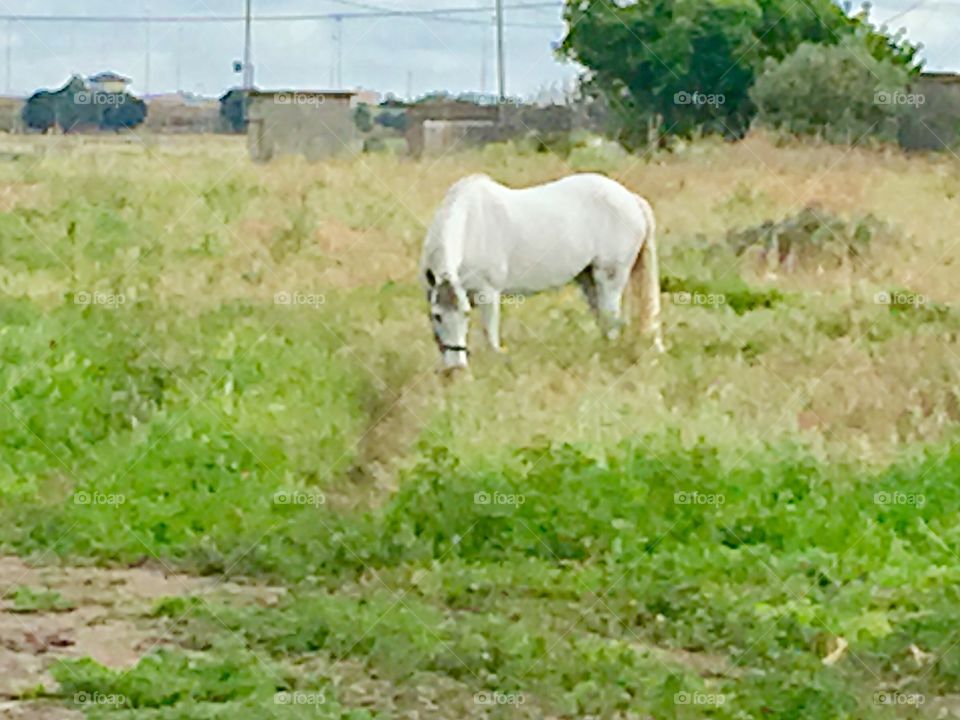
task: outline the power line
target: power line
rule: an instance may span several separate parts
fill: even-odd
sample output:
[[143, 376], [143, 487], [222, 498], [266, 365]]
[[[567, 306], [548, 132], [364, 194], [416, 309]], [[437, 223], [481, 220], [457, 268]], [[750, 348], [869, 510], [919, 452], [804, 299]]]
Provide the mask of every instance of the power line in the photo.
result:
[[[425, 14], [430, 12], [429, 19], [436, 21], [455, 24], [488, 27], [492, 24], [488, 21], [469, 20], [460, 18], [444, 17], [449, 10], [442, 8], [432, 10], [420, 11]], [[373, 12], [360, 14], [354, 17], [376, 16], [380, 13], [391, 15], [397, 11], [381, 6], [355, 0], [328, 0], [349, 7], [361, 8]], [[557, 10], [563, 7], [562, 4], [543, 2], [510, 6], [515, 10]], [[550, 24], [542, 23], [515, 22], [507, 25], [511, 27], [542, 28], [555, 28], [557, 23]], [[491, 19], [496, 15], [488, 8], [476, 8], [475, 12], [491, 13]], [[469, 8], [457, 8], [458, 11], [469, 10]]]
[[882, 24], [886, 24], [895, 21], [919, 8], [925, 4], [926, 0], [918, 0], [904, 10], [898, 12], [885, 20]]
[[[192, 16], [106, 15], [46, 15], [0, 14], [0, 20], [24, 23], [51, 22], [86, 23], [213, 23], [246, 22], [246, 15], [196, 15]], [[278, 15], [260, 15], [253, 18], [254, 22], [286, 22], [347, 19], [379, 18], [384, 17], [422, 17], [441, 20], [448, 15], [487, 14], [491, 11], [485, 8], [459, 6], [424, 10], [393, 10], [385, 8], [363, 12], [317, 13], [309, 13]], [[511, 11], [541, 9], [561, 9], [563, 4], [555, 2], [533, 2], [529, 3], [503, 6]], [[360, 7], [366, 4], [354, 3], [345, 3]]]

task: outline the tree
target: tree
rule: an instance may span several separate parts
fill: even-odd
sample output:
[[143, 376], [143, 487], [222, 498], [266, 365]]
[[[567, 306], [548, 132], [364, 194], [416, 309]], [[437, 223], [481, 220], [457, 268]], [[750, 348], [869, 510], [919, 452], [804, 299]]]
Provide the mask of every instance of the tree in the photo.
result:
[[861, 38], [849, 37], [842, 44], [830, 46], [804, 43], [783, 60], [768, 59], [764, 70], [749, 93], [758, 110], [758, 120], [767, 126], [798, 134], [817, 134], [833, 142], [853, 143], [867, 135], [890, 141], [897, 139], [898, 117], [906, 107], [908, 72], [891, 61], [875, 59]]
[[22, 110], [22, 118], [27, 127], [45, 133], [56, 125], [55, 97], [49, 92], [41, 90], [35, 93], [26, 101]]
[[115, 130], [130, 129], [143, 123], [147, 115], [147, 107], [143, 100], [124, 94], [120, 96], [124, 100], [111, 104], [107, 104], [103, 112], [101, 123], [101, 128]]
[[797, 3], [792, 0], [642, 0], [623, 7], [605, 0], [570, 0], [565, 9], [568, 31], [558, 52], [586, 67], [586, 91], [605, 98], [618, 121], [621, 142], [633, 147], [668, 134], [690, 135], [696, 131], [715, 132], [735, 138], [745, 133], [756, 109], [748, 93], [766, 58], [783, 59], [804, 42], [834, 44], [856, 32], [864, 36], [871, 55], [913, 69], [916, 64], [916, 48], [898, 37], [888, 38], [868, 23], [865, 10], [852, 18], [831, 0], [807, 0]]
[[407, 124], [407, 119], [406, 112], [402, 111], [395, 111], [383, 110], [375, 117], [374, 122], [382, 127], [396, 130], [402, 132], [406, 130]]
[[246, 133], [247, 125], [246, 111], [247, 99], [247, 92], [241, 88], [233, 88], [226, 92], [220, 99], [220, 117], [230, 133]]
[[358, 130], [364, 133], [369, 132], [373, 127], [373, 117], [369, 106], [365, 103], [359, 103], [355, 109], [353, 115], [354, 122]]
[[126, 93], [106, 93], [90, 91], [81, 76], [74, 76], [61, 88], [53, 92], [42, 90], [37, 92], [26, 101], [22, 114], [25, 123], [28, 127], [46, 132], [56, 124], [66, 133], [82, 127], [108, 129], [132, 128], [143, 122], [148, 111], [144, 102]]
[[99, 127], [104, 106], [97, 102], [96, 95], [89, 90], [83, 79], [75, 74], [66, 85], [55, 92], [56, 100], [55, 106], [58, 124], [65, 133], [83, 127]]

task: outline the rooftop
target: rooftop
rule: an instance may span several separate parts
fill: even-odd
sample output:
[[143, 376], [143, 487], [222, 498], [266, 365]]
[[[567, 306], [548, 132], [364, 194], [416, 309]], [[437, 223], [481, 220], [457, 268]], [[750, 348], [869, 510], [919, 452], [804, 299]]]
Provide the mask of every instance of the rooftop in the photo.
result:
[[130, 83], [131, 79], [113, 72], [108, 71], [99, 73], [88, 78], [92, 82], [110, 82], [112, 81]]
[[358, 94], [354, 91], [338, 90], [299, 90], [286, 89], [282, 90], [253, 90], [249, 91], [249, 97], [275, 97], [281, 95], [286, 95], [304, 97], [331, 97], [350, 98]]

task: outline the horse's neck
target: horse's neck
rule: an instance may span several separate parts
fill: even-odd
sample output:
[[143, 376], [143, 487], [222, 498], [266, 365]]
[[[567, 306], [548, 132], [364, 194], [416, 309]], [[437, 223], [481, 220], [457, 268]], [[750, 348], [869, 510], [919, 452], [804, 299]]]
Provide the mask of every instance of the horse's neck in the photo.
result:
[[464, 247], [466, 240], [467, 229], [465, 204], [461, 202], [453, 202], [446, 208], [432, 230], [434, 234], [432, 241], [431, 263], [434, 270], [438, 275], [456, 279], [459, 275], [459, 269], [464, 257]]

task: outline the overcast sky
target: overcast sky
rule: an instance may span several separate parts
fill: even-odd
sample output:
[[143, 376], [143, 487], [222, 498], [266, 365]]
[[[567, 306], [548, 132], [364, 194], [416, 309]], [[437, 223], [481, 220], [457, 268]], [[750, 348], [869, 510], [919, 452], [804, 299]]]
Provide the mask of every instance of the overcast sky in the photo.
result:
[[[23, 94], [40, 87], [59, 87], [72, 73], [90, 74], [111, 69], [134, 79], [134, 92], [169, 92], [178, 89], [216, 96], [239, 81], [231, 63], [242, 56], [243, 26], [240, 22], [166, 24], [152, 23], [148, 34], [145, 23], [15, 22], [0, 24], [0, 42], [6, 50], [0, 56], [0, 88]], [[403, 96], [437, 90], [494, 92], [496, 75], [492, 27], [414, 18], [343, 19], [342, 23], [342, 79], [344, 88], [366, 87]], [[334, 84], [334, 20], [254, 24], [254, 54], [257, 85], [268, 88], [323, 89]], [[576, 67], [556, 61], [552, 47], [564, 34], [559, 0], [556, 7], [507, 11], [506, 40], [507, 92], [527, 96], [575, 77]], [[898, 15], [892, 27], [906, 27], [910, 39], [924, 43], [928, 70], [960, 70], [960, 0], [886, 0], [875, 3], [872, 17], [879, 22]], [[81, 0], [0, 0], [0, 15], [241, 16], [244, 0]], [[254, 0], [254, 16], [310, 13], [363, 12], [336, 0]], [[357, 0], [372, 5], [404, 10], [463, 6], [491, 8], [494, 0]], [[455, 16], [479, 22], [491, 19], [487, 13]], [[503, 0], [509, 5], [549, 0]], [[8, 72], [6, 58], [13, 58]], [[149, 76], [147, 59], [149, 33]]]

